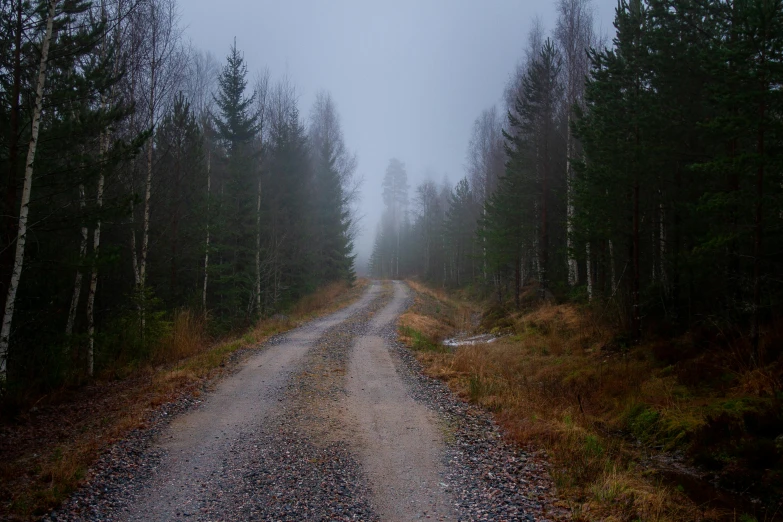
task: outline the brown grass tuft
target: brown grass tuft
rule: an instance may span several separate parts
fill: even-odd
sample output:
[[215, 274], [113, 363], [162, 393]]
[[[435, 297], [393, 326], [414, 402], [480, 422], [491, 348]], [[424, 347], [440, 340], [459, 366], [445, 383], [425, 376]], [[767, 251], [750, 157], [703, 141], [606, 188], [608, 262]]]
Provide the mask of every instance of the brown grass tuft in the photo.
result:
[[[317, 290], [317, 291], [302, 298], [292, 307], [291, 312], [292, 316], [301, 318], [306, 317], [315, 312], [318, 312], [328, 308], [341, 296], [350, 289], [350, 285], [344, 281], [338, 281], [330, 284]], [[366, 285], [366, 280], [360, 280], [358, 284], [362, 285]]]
[[208, 346], [203, 315], [194, 313], [189, 310], [180, 310], [175, 313], [171, 329], [158, 343], [153, 352], [152, 363], [157, 364], [168, 363], [192, 356], [203, 351]]

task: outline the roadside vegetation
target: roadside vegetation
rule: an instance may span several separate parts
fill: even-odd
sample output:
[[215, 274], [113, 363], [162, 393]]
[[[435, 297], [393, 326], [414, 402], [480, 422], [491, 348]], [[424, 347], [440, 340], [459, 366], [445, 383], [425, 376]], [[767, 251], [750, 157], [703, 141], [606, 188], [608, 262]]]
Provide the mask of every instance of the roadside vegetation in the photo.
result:
[[[518, 311], [512, 302], [501, 304], [470, 299], [467, 291], [445, 293], [411, 281], [416, 293], [415, 304], [400, 320], [400, 338], [414, 349], [429, 374], [445, 381], [464, 398], [493, 412], [508, 436], [519, 444], [546, 448], [551, 462], [551, 471], [560, 495], [568, 502], [575, 520], [653, 520], [662, 521], [727, 520], [760, 521], [779, 520], [783, 512], [780, 505], [783, 470], [780, 459], [781, 383], [783, 372], [779, 362], [757, 367], [746, 366], [749, 339], [704, 328], [671, 338], [651, 339], [635, 346], [626, 343], [607, 319], [608, 310], [588, 305], [540, 303], [534, 286], [522, 289], [522, 306]], [[494, 342], [445, 349], [440, 341], [459, 332], [492, 332], [499, 335]], [[781, 345], [780, 338], [769, 335], [764, 344], [770, 351]]]
[[[500, 107], [489, 107], [476, 118], [466, 153], [464, 177], [453, 184], [431, 177], [410, 188], [404, 162], [391, 159], [383, 181], [384, 210], [369, 263], [374, 277], [417, 280], [450, 293], [420, 288], [416, 307], [401, 321], [401, 337], [421, 354], [431, 373], [447, 381], [466, 398], [493, 411], [512, 439], [549, 448], [553, 476], [577, 520], [771, 520], [783, 518], [783, 285], [783, 184], [780, 177], [783, 146], [783, 4], [779, 1], [620, 0], [616, 6], [612, 32], [604, 38], [590, 0], [558, 0], [553, 26], [532, 23], [524, 53], [508, 80]], [[458, 331], [498, 335], [494, 342], [446, 349], [440, 341]]]
[[164, 364], [201, 351], [215, 338], [225, 338], [286, 310], [317, 289], [338, 281], [354, 282], [353, 239], [356, 233], [357, 160], [344, 141], [337, 104], [326, 90], [317, 94], [311, 107], [300, 107], [294, 85], [285, 78], [274, 80], [266, 70], [251, 71], [236, 43], [227, 42], [220, 60], [190, 41], [176, 0], [116, 1], [11, 0], [0, 2], [0, 186], [0, 356], [0, 409], [23, 408], [32, 398], [109, 375], [130, 375], [148, 364]]
[[207, 334], [202, 320], [185, 312], [178, 313], [155, 345], [150, 358], [126, 360], [107, 367], [87, 386], [62, 387], [46, 395], [28, 398], [29, 402], [16, 412], [5, 411], [0, 430], [0, 518], [26, 520], [41, 516], [60, 503], [85, 480], [88, 467], [112, 444], [123, 439], [133, 430], [144, 428], [155, 410], [185, 396], [196, 398], [234, 368], [252, 349], [272, 336], [289, 330], [315, 317], [329, 313], [348, 305], [360, 296], [368, 282], [361, 279], [352, 285], [344, 282], [330, 284], [295, 302], [285, 313], [262, 319], [245, 332], [216, 339]]

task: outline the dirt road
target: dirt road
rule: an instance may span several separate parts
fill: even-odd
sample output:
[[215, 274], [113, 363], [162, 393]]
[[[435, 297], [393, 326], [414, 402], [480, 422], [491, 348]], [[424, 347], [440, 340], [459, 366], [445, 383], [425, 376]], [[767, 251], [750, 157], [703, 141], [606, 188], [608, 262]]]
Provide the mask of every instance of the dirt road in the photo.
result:
[[394, 296], [389, 304], [372, 319], [367, 333], [357, 339], [351, 357], [348, 386], [349, 398], [345, 416], [348, 424], [354, 423], [359, 429], [359, 439], [355, 446], [361, 455], [364, 468], [372, 482], [375, 503], [382, 518], [389, 520], [411, 520], [428, 517], [446, 520], [455, 520], [454, 501], [442, 486], [444, 445], [437, 415], [411, 397], [405, 384], [398, 374], [386, 340], [380, 333], [393, 324], [405, 308], [407, 291], [403, 283], [394, 283]]
[[537, 479], [544, 474], [535, 461], [505, 445], [488, 417], [456, 400], [444, 386], [421, 375], [413, 358], [396, 343], [396, 320], [409, 303], [409, 290], [402, 282], [386, 283], [373, 282], [360, 300], [337, 313], [311, 322], [266, 344], [199, 404], [163, 424], [159, 430], [127, 440], [101, 459], [88, 485], [48, 518], [52, 520], [391, 520], [545, 520], [545, 504], [539, 500], [549, 486]]

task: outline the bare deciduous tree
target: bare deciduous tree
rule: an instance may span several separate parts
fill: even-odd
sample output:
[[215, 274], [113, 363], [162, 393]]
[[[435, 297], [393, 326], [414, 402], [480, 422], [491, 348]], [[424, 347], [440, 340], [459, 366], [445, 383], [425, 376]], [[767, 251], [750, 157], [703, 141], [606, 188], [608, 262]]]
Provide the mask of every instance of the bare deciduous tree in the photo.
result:
[[206, 182], [207, 212], [204, 247], [204, 259], [202, 293], [202, 305], [204, 316], [207, 316], [207, 296], [209, 280], [210, 250], [211, 233], [210, 224], [212, 177], [212, 158], [214, 147], [214, 131], [211, 123], [214, 101], [214, 95], [220, 68], [218, 61], [211, 53], [191, 49], [189, 54], [188, 69], [186, 76], [186, 88], [204, 138], [206, 169]]
[[[571, 128], [574, 107], [583, 105], [584, 83], [589, 70], [588, 49], [595, 44], [593, 12], [590, 0], [560, 0], [558, 4], [558, 17], [555, 31], [555, 35], [564, 63], [563, 72], [565, 76], [565, 102], [563, 108], [566, 115], [566, 139], [567, 203], [568, 223], [567, 227], [568, 279], [570, 286], [578, 284], [578, 266], [573, 250], [573, 223], [574, 213], [572, 184], [574, 175], [572, 165], [573, 158], [579, 155], [578, 144], [575, 143]], [[592, 269], [587, 267], [588, 293], [592, 295]], [[588, 265], [590, 257], [588, 253]]]
[[[159, 120], [170, 97], [180, 83], [185, 61], [184, 51], [180, 45], [180, 30], [177, 24], [178, 17], [174, 0], [149, 0], [144, 6], [141, 20], [146, 30], [145, 38], [146, 44], [142, 49], [143, 64], [142, 73], [145, 94], [144, 99], [147, 120], [146, 124], [149, 129], [154, 129]], [[146, 176], [144, 186], [141, 250], [136, 266], [138, 271], [137, 286], [140, 308], [141, 332], [145, 331], [145, 299], [149, 242], [150, 208], [153, 174], [154, 141], [149, 139], [146, 146]], [[135, 246], [135, 231], [133, 241]], [[136, 259], [135, 249], [133, 254]]]
[[262, 212], [262, 172], [265, 167], [265, 135], [269, 109], [269, 81], [270, 75], [268, 69], [257, 75], [254, 86], [255, 98], [255, 112], [258, 129], [258, 157], [256, 220], [256, 236], [255, 269], [256, 273], [255, 290], [255, 304], [257, 313], [262, 313], [262, 266], [261, 260], [262, 244], [261, 216]]

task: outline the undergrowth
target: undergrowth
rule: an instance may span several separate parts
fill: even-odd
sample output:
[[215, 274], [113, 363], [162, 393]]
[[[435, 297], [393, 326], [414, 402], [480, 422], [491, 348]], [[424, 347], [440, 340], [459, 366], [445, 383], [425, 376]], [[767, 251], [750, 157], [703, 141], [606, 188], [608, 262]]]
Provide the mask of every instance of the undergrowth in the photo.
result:
[[[510, 306], [485, 305], [478, 330], [510, 333], [489, 344], [462, 346], [451, 352], [436, 348], [446, 336], [465, 330], [465, 311], [481, 307], [413, 282], [417, 295], [413, 308], [400, 320], [401, 339], [416, 349], [429, 374], [446, 381], [460, 395], [494, 413], [509, 437], [521, 444], [546, 448], [551, 459], [551, 473], [561, 496], [569, 502], [574, 520], [651, 520], [655, 521], [734, 520], [742, 514], [749, 520], [773, 520], [783, 481], [780, 440], [783, 427], [780, 396], [774, 394], [781, 374], [776, 362], [754, 370], [731, 363], [732, 351], [716, 349], [707, 355], [694, 355], [692, 333], [677, 339], [658, 339], [634, 348], [625, 344], [610, 325], [598, 321], [589, 306], [538, 304], [518, 313]], [[664, 472], [656, 462], [676, 462], [710, 473], [727, 489], [747, 489], [753, 484], [756, 502], [712, 502], [718, 490], [705, 492]], [[674, 348], [678, 355], [665, 357]]]

